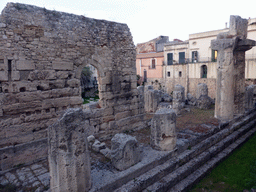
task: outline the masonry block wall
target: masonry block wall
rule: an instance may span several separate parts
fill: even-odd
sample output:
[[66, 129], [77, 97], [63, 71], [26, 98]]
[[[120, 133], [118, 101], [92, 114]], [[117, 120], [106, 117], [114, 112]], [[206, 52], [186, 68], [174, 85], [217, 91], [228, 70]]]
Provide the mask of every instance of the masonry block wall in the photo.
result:
[[8, 3], [0, 17], [0, 151], [1, 171], [18, 164], [30, 162], [47, 156], [47, 127], [55, 122], [63, 110], [68, 108], [81, 107], [82, 103], [80, 81], [81, 72], [87, 63], [97, 68], [99, 75], [99, 93], [100, 99], [98, 107], [91, 111], [89, 121], [91, 132], [101, 136], [106, 136], [125, 129], [142, 126], [144, 118], [138, 96], [135, 62], [136, 58], [136, 51], [128, 25], [108, 21], [91, 19], [81, 16], [48, 10], [30, 5]]

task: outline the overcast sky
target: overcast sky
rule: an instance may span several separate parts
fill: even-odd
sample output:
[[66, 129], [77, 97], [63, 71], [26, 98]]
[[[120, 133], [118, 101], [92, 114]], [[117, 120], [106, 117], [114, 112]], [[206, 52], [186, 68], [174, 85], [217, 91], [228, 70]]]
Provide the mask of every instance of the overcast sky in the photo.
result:
[[[170, 41], [176, 38], [183, 40], [187, 40], [190, 34], [225, 28], [225, 22], [229, 22], [230, 15], [239, 15], [244, 18], [256, 18], [256, 0], [244, 0], [240, 1], [232, 0], [217, 0], [213, 1], [203, 0], [126, 0], [17, 0], [16, 2], [34, 5], [53, 10], [67, 12], [92, 18], [109, 20], [128, 24], [132, 34], [133, 38], [135, 44], [148, 41], [160, 35], [169, 36]], [[0, 0], [0, 10], [2, 10], [9, 1], [5, 0]]]

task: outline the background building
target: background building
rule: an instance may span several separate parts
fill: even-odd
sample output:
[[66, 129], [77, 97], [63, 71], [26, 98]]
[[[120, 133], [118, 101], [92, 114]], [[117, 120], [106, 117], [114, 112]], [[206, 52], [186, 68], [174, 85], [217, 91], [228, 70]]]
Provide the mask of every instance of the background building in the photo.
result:
[[159, 36], [159, 37], [147, 42], [143, 43], [137, 44], [137, 51], [136, 64], [137, 74], [141, 77], [144, 82], [148, 82], [147, 81], [148, 78], [152, 79], [153, 78], [163, 78], [163, 74], [164, 56], [164, 44], [168, 42], [170, 37], [166, 36]]
[[[162, 70], [162, 77], [152, 74], [148, 77], [147, 84], [153, 85], [155, 89], [162, 89], [168, 93], [172, 93], [175, 85], [179, 84], [185, 87], [186, 94], [190, 93], [195, 96], [196, 90], [198, 83], [205, 83], [208, 85], [209, 93], [209, 97], [215, 98], [216, 89], [217, 65], [217, 51], [211, 48], [211, 40], [216, 39], [219, 33], [230, 31], [227, 27], [223, 29], [211, 31], [192, 34], [189, 35], [189, 40], [185, 41], [175, 40], [171, 42], [166, 42], [164, 45], [164, 64], [161, 68]], [[256, 49], [255, 47], [250, 50], [246, 52], [246, 67], [245, 71], [246, 85], [256, 84]], [[256, 18], [248, 20], [248, 39], [256, 40]], [[159, 68], [158, 74], [160, 74], [160, 70]], [[137, 59], [139, 56], [137, 54]], [[137, 72], [138, 74], [138, 67]]]

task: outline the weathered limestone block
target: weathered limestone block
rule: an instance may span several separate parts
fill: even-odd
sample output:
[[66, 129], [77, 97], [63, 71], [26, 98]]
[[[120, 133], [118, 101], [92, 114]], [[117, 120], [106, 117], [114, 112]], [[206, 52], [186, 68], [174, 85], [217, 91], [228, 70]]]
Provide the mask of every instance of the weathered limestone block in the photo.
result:
[[151, 146], [159, 150], [170, 151], [174, 149], [176, 145], [177, 138], [176, 129], [176, 114], [173, 110], [166, 108], [162, 108], [158, 110], [157, 110], [154, 116], [151, 121]]
[[161, 101], [164, 102], [172, 102], [172, 97], [167, 93], [163, 93], [162, 91]]
[[198, 108], [203, 109], [210, 109], [212, 104], [213, 104], [213, 100], [208, 96], [206, 95], [202, 95], [198, 98], [200, 99], [197, 99], [196, 104]]
[[245, 109], [252, 109], [254, 106], [254, 91], [255, 85], [251, 85], [246, 87], [245, 98]]
[[189, 93], [187, 94], [188, 104], [191, 105], [195, 106], [196, 104], [196, 98], [192, 96], [193, 95]]
[[185, 94], [184, 96], [185, 88], [183, 86], [179, 85], [175, 85], [175, 87], [173, 93], [173, 98], [172, 102], [173, 104], [173, 108], [177, 115], [178, 114], [179, 114], [181, 109], [184, 107], [185, 103]]
[[74, 66], [73, 63], [69, 62], [59, 61], [53, 61], [52, 63], [53, 69], [58, 70], [62, 70], [66, 71], [71, 70], [69, 71], [73, 70]]
[[131, 135], [120, 134], [116, 134], [111, 140], [111, 159], [113, 166], [117, 168], [119, 170], [124, 170], [139, 162], [141, 159], [141, 153], [140, 149], [138, 145], [138, 142], [135, 137], [129, 136]]
[[200, 99], [198, 98], [203, 95], [204, 96], [208, 96], [208, 89], [207, 85], [203, 83], [199, 83], [197, 86], [196, 99]]
[[200, 83], [199, 83], [197, 87], [197, 99], [196, 104], [198, 108], [203, 109], [210, 109], [211, 105], [213, 104], [213, 100], [208, 96], [208, 88], [206, 84]]
[[6, 71], [0, 71], [0, 81], [8, 81], [8, 72]]
[[161, 99], [160, 95], [158, 91], [153, 89], [153, 87], [149, 85], [150, 86], [146, 86], [144, 90], [144, 96], [145, 108], [145, 112], [155, 112], [157, 109], [158, 104], [160, 103], [160, 99]]
[[87, 191], [91, 188], [90, 161], [90, 157], [88, 149], [87, 134], [87, 130], [89, 127], [89, 121], [85, 119], [83, 111], [80, 109], [68, 109], [65, 113], [56, 123], [49, 127], [49, 164], [51, 180], [50, 183], [52, 192], [75, 191]]
[[95, 141], [92, 146], [92, 150], [96, 152], [98, 152], [102, 149], [105, 149], [106, 147], [105, 143], [103, 142], [102, 144], [100, 141], [96, 140]]
[[35, 63], [34, 65], [33, 61], [27, 60], [18, 60], [16, 63], [17, 70], [35, 70]]

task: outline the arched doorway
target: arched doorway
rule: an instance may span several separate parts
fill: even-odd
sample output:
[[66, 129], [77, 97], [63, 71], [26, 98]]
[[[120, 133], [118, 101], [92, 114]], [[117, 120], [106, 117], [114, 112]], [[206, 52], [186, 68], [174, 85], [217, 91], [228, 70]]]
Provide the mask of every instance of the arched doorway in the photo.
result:
[[86, 104], [92, 102], [96, 102], [99, 100], [98, 81], [98, 70], [92, 65], [88, 64], [82, 69], [80, 81], [81, 83], [81, 95], [83, 99], [83, 104]]
[[201, 78], [207, 78], [207, 66], [206, 65], [202, 65], [201, 68]]

